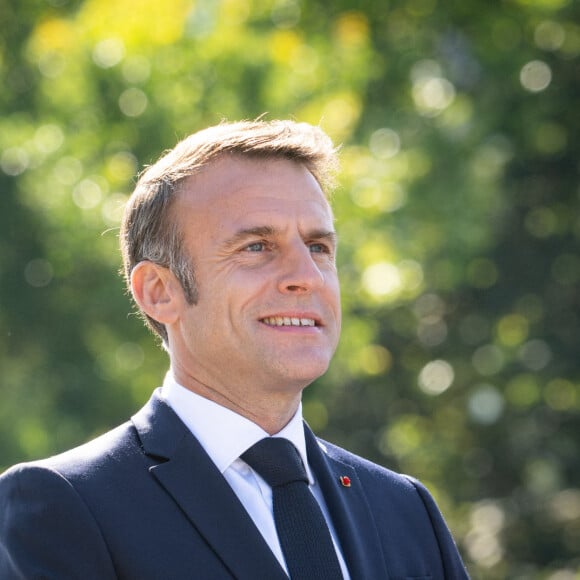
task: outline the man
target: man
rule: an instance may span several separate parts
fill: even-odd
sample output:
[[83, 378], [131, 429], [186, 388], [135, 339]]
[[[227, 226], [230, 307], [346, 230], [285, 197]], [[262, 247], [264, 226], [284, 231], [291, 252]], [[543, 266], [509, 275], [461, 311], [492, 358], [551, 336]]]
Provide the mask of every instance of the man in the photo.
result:
[[[445, 523], [428, 492], [415, 480], [395, 474], [316, 438], [301, 419], [301, 392], [327, 369], [339, 339], [341, 317], [338, 280], [335, 264], [336, 236], [327, 195], [337, 158], [330, 140], [320, 129], [301, 123], [257, 121], [220, 125], [190, 136], [143, 173], [126, 209], [121, 231], [121, 244], [127, 281], [139, 309], [169, 352], [170, 368], [163, 385], [131, 421], [85, 445], [52, 458], [14, 467], [0, 478], [0, 578], [5, 579], [220, 579], [347, 578], [368, 580], [394, 578], [467, 578], [465, 570]], [[262, 446], [275, 446], [267, 461], [278, 462], [283, 450], [288, 458], [272, 468], [276, 478], [291, 462], [299, 472], [290, 483], [274, 481], [261, 460]]]

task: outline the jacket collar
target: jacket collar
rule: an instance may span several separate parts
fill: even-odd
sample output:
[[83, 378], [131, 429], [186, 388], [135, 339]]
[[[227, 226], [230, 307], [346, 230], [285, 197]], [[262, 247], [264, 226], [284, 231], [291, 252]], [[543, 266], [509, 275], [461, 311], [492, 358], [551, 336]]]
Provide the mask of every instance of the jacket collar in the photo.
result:
[[141, 440], [145, 453], [154, 459], [155, 463], [148, 470], [180, 507], [192, 524], [205, 539], [233, 576], [241, 580], [253, 580], [260, 578], [287, 580], [287, 577], [246, 511], [227, 482], [201, 446], [167, 404], [161, 400], [157, 391], [144, 408], [135, 415], [132, 420]]
[[309, 427], [305, 423], [305, 435], [309, 462], [317, 478], [334, 525], [352, 580], [363, 580], [371, 578], [380, 578], [385, 580], [389, 578], [385, 565], [383, 552], [373, 515], [369, 507], [362, 485], [354, 468], [332, 456], [324, 444], [317, 439]]

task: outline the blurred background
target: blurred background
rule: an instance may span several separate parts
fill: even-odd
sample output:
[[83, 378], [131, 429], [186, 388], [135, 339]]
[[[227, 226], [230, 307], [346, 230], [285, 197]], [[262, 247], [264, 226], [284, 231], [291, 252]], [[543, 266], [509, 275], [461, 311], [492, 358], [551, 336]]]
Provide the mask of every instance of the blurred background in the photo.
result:
[[185, 135], [223, 119], [288, 118], [320, 124], [342, 148], [342, 173], [334, 202], [341, 242], [339, 257], [345, 315], [343, 339], [330, 371], [305, 393], [305, 415], [318, 434], [391, 468], [419, 477], [433, 492], [452, 529], [473, 579], [580, 579], [580, 157], [580, 3], [572, 0], [405, 0], [0, 0], [0, 469], [73, 446], [125, 420], [146, 401], [165, 373], [168, 359], [134, 313], [119, 274], [118, 231], [120, 212], [140, 170]]

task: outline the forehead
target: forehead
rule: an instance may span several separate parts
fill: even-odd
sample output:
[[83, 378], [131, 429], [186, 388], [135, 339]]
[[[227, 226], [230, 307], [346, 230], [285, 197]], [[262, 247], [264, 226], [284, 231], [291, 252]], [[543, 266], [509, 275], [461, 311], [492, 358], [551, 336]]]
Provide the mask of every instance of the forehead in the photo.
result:
[[333, 218], [330, 206], [316, 179], [303, 165], [289, 160], [269, 159], [263, 160], [226, 157], [211, 164], [197, 174], [186, 179], [180, 189], [175, 204], [176, 215], [180, 222], [195, 223], [202, 228], [210, 224], [215, 228], [254, 225], [271, 222], [285, 222], [298, 220], [308, 226], [324, 225], [331, 229]]

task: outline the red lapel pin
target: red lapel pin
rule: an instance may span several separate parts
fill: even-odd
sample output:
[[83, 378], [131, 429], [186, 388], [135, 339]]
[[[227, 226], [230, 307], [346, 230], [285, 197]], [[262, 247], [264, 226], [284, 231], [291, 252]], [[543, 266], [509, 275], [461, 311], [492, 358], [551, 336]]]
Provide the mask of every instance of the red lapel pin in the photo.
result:
[[341, 484], [345, 487], [350, 487], [351, 485], [351, 481], [349, 477], [345, 475], [339, 477]]

